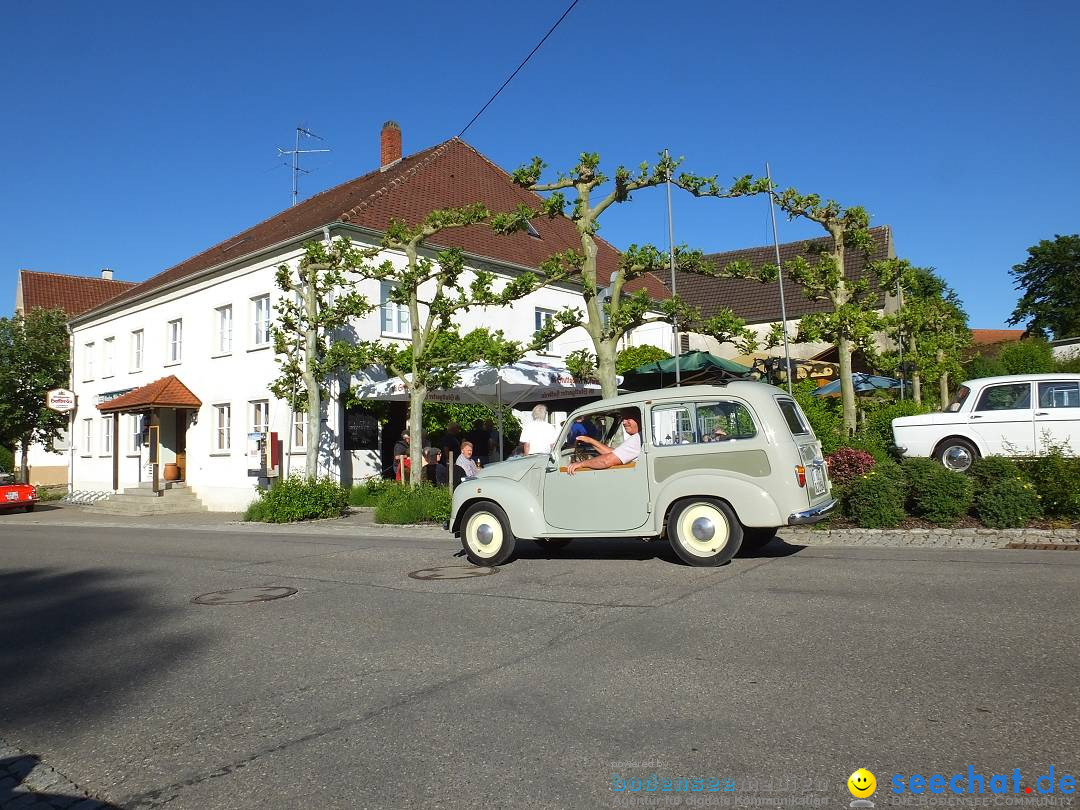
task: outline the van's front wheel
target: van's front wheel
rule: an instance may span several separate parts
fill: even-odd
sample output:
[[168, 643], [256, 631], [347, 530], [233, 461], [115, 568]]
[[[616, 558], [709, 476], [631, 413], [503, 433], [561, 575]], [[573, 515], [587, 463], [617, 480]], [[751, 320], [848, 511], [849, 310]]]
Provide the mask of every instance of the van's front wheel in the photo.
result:
[[669, 517], [667, 533], [670, 544], [678, 556], [690, 566], [716, 566], [727, 562], [735, 556], [741, 546], [743, 535], [742, 527], [731, 507], [722, 501], [709, 498], [697, 498], [683, 501], [676, 505]]
[[462, 544], [468, 560], [476, 566], [498, 566], [509, 560], [515, 549], [516, 539], [511, 531], [509, 522], [504, 511], [494, 503], [486, 502], [476, 504], [468, 509], [461, 521], [461, 532]]

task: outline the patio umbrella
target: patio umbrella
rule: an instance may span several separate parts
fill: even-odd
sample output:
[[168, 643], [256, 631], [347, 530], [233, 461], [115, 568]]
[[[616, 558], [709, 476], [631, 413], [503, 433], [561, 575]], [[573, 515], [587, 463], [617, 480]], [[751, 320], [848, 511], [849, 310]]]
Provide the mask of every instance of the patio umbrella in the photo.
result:
[[[690, 351], [679, 356], [679, 369], [683, 384], [697, 384], [726, 381], [732, 379], [750, 378], [752, 369], [736, 362], [718, 357], [706, 351]], [[627, 388], [638, 391], [674, 385], [676, 361], [674, 357], [641, 365], [625, 374], [625, 384]]]
[[[475, 363], [465, 367], [459, 372], [455, 385], [448, 389], [428, 391], [427, 401], [483, 404], [496, 409], [500, 439], [500, 461], [503, 432], [502, 405], [513, 407], [522, 402], [544, 402], [603, 396], [599, 384], [580, 382], [564, 367], [538, 360], [525, 359], [513, 364], [498, 367], [483, 363]], [[385, 371], [380, 369], [356, 381], [355, 394], [358, 398], [394, 401], [409, 401], [409, 393], [404, 382], [396, 377], [378, 380], [379, 375], [385, 377]], [[617, 384], [622, 382], [622, 377], [616, 377]]]
[[[856, 393], [871, 393], [878, 390], [900, 389], [905, 383], [898, 379], [876, 375], [872, 375], [860, 372], [856, 372], [851, 375]], [[828, 396], [840, 394], [841, 389], [841, 383], [839, 379], [818, 388], [813, 392], [813, 396]]]

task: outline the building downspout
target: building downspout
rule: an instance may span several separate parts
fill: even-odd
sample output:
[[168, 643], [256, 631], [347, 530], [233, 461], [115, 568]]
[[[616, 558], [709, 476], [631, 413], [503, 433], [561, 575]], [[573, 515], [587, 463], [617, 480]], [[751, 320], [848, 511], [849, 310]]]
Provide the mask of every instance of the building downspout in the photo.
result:
[[[74, 432], [75, 416], [77, 412], [77, 407], [69, 412], [68, 427], [69, 459], [69, 470], [68, 497], [72, 496], [74, 492]], [[69, 320], [65, 325], [69, 342], [69, 389], [74, 391], [75, 352], [74, 347], [73, 331]], [[76, 407], [78, 402], [76, 398]]]

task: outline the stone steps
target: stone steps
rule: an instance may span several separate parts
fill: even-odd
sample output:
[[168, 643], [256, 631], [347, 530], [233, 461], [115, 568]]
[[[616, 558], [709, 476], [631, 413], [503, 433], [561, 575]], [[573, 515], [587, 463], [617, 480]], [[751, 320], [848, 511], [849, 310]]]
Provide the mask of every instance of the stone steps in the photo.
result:
[[141, 516], [201, 512], [208, 511], [191, 489], [183, 485], [172, 484], [159, 496], [155, 495], [149, 485], [126, 489], [123, 493], [111, 495], [109, 499], [96, 504], [95, 512], [108, 514]]

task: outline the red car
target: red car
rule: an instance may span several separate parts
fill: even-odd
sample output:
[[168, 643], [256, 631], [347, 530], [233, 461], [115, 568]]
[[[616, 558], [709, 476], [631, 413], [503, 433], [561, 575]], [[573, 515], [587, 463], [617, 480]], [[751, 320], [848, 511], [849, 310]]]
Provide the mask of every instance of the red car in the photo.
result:
[[23, 508], [28, 512], [32, 512], [38, 500], [36, 486], [28, 484], [16, 484], [0, 483], [0, 510]]

